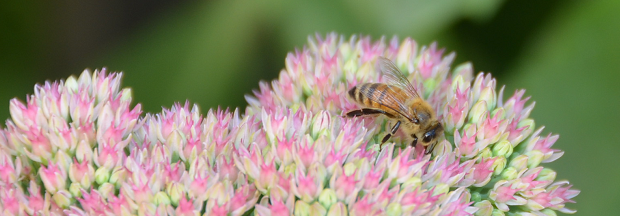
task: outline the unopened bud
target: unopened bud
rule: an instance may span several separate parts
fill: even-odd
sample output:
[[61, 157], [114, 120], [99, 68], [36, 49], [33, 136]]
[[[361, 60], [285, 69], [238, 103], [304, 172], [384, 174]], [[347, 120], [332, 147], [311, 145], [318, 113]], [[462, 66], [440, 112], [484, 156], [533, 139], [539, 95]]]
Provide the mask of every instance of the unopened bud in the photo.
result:
[[322, 111], [317, 115], [313, 117], [312, 124], [311, 135], [315, 139], [321, 135], [325, 135], [328, 131], [329, 126], [331, 121], [331, 117], [328, 111]]
[[329, 209], [332, 205], [338, 201], [338, 199], [335, 192], [332, 189], [328, 188], [322, 191], [319, 196], [318, 201], [321, 205], [327, 209]]
[[401, 204], [397, 202], [392, 202], [394, 203], [390, 203], [387, 207], [387, 215], [390, 216], [398, 216], [402, 215], [402, 208]]
[[538, 175], [536, 179], [536, 180], [541, 181], [547, 181], [552, 182], [555, 180], [557, 173], [551, 169], [547, 168], [543, 168], [539, 174]]
[[489, 111], [495, 108], [496, 104], [496, 98], [495, 91], [490, 87], [492, 86], [486, 86], [480, 93], [480, 97], [479, 95], [478, 101], [486, 101], [486, 105], [487, 105], [486, 109]]
[[493, 155], [496, 156], [503, 156], [507, 158], [513, 153], [513, 149], [512, 145], [509, 141], [505, 140], [501, 140], [493, 146]]
[[294, 215], [297, 216], [310, 216], [310, 206], [308, 203], [304, 202], [301, 200], [297, 200], [297, 201], [295, 204], [294, 211]]
[[57, 192], [52, 196], [52, 198], [57, 206], [58, 204], [58, 207], [65, 209], [69, 207], [71, 205], [72, 201], [72, 196], [70, 192], [66, 190], [61, 190]]
[[494, 208], [493, 207], [491, 203], [487, 200], [482, 200], [484, 201], [476, 202], [473, 206], [478, 208], [478, 211], [473, 215], [478, 216], [486, 216], [491, 215]]
[[444, 183], [440, 183], [436, 185], [434, 189], [433, 196], [435, 196], [441, 194], [445, 194], [449, 192], [449, 185], [448, 185]]
[[504, 169], [506, 165], [506, 158], [501, 156], [499, 157], [495, 157], [496, 159], [493, 164], [492, 166], [494, 171], [494, 175], [499, 175]]
[[518, 171], [513, 167], [507, 167], [502, 171], [501, 178], [505, 180], [511, 180], [516, 179], [518, 175]]
[[95, 171], [95, 180], [98, 184], [102, 185], [101, 184], [108, 182], [108, 181], [110, 177], [110, 170], [108, 169], [104, 166], [100, 167]]
[[505, 216], [505, 213], [502, 211], [498, 209], [494, 209], [491, 214], [493, 216]]
[[509, 166], [514, 168], [518, 171], [520, 171], [526, 168], [527, 167], [528, 157], [527, 155], [520, 155], [512, 159], [509, 165]]
[[341, 202], [339, 202], [335, 204], [331, 206], [331, 207], [329, 210], [327, 215], [329, 216], [333, 216], [348, 215], [347, 207]]
[[165, 192], [161, 191], [160, 191], [156, 193], [154, 197], [154, 203], [157, 205], [163, 204], [164, 205], [169, 205], [171, 202], [170, 198], [168, 196]]
[[538, 150], [533, 150], [528, 152], [525, 154], [529, 157], [528, 160], [527, 165], [529, 169], [536, 167], [542, 162], [544, 155], [543, 153]]
[[483, 121], [485, 119], [483, 119], [487, 113], [487, 106], [486, 101], [477, 101], [472, 107], [468, 115], [469, 122], [476, 124]]

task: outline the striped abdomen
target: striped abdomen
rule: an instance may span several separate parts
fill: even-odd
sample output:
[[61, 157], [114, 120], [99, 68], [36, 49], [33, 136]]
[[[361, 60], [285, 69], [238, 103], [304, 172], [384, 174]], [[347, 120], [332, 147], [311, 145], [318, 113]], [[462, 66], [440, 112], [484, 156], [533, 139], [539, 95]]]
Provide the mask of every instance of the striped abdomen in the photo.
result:
[[349, 97], [361, 105], [368, 107], [376, 108], [384, 110], [394, 109], [398, 110], [402, 103], [408, 100], [407, 96], [403, 90], [397, 87], [381, 83], [365, 83], [356, 86], [350, 89], [348, 93]]

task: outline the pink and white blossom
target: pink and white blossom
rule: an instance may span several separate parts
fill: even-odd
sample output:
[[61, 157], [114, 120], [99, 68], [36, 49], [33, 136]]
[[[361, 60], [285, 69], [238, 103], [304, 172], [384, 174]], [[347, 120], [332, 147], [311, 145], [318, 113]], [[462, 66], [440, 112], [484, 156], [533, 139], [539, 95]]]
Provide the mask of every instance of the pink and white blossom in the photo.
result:
[[[408, 37], [404, 40], [353, 36], [349, 39], [334, 33], [310, 38], [307, 47], [288, 54], [279, 78], [269, 83], [262, 82], [252, 96], [246, 96], [249, 105], [243, 110], [218, 109], [202, 110], [196, 105], [178, 103], [159, 113], [142, 113], [140, 104], [132, 106], [131, 89], [123, 89], [120, 81], [123, 74], [85, 70], [80, 76], [36, 86], [34, 95], [28, 96], [25, 103], [15, 99], [10, 102], [11, 117], [0, 131], [0, 212], [5, 215], [243, 215], [251, 211], [257, 215], [478, 215], [529, 213], [535, 215], [556, 211], [575, 213], [565, 206], [579, 193], [566, 181], [555, 181], [556, 172], [542, 165], [559, 159], [564, 152], [552, 148], [559, 135], [540, 136], [543, 128], [537, 129], [529, 114], [534, 106], [520, 89], [503, 102], [503, 88], [497, 92], [497, 81], [488, 73], [474, 74], [472, 64], [467, 63], [451, 67], [456, 54], [447, 53], [435, 43], [424, 47]], [[383, 81], [376, 64], [378, 56], [391, 59], [435, 110], [446, 130], [433, 153], [425, 155], [421, 146], [409, 148], [399, 132], [379, 149], [380, 140], [385, 132], [385, 119], [372, 117], [344, 118], [342, 113], [359, 107], [345, 96], [349, 88], [361, 83]]]

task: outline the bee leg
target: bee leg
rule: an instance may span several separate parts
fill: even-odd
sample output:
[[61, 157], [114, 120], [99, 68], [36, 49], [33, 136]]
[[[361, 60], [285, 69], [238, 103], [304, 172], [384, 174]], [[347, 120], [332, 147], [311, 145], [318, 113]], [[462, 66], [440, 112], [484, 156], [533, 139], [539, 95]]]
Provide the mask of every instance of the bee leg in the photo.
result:
[[392, 136], [396, 133], [401, 123], [401, 121], [397, 121], [395, 125], [392, 128], [390, 132], [391, 133], [389, 133], [384, 136], [380, 145], [380, 149], [384, 143]]
[[384, 111], [379, 109], [363, 108], [364, 109], [353, 110], [346, 113], [346, 117], [355, 117], [367, 115], [386, 114], [388, 114]]
[[415, 148], [417, 144], [418, 139], [416, 135], [414, 134], [413, 136], [414, 140], [412, 141], [411, 145], [415, 150]]

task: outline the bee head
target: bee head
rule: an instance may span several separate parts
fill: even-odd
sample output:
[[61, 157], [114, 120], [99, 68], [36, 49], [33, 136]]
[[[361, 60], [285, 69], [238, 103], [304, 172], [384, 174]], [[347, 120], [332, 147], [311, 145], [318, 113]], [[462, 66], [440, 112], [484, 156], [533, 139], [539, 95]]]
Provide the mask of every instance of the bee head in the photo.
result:
[[434, 122], [429, 129], [422, 133], [417, 135], [413, 135], [414, 139], [413, 143], [411, 143], [415, 146], [418, 142], [419, 143], [427, 148], [426, 149], [425, 154], [428, 154], [432, 152], [435, 147], [437, 143], [437, 141], [441, 136], [443, 133], [443, 129], [442, 125], [438, 122]]

